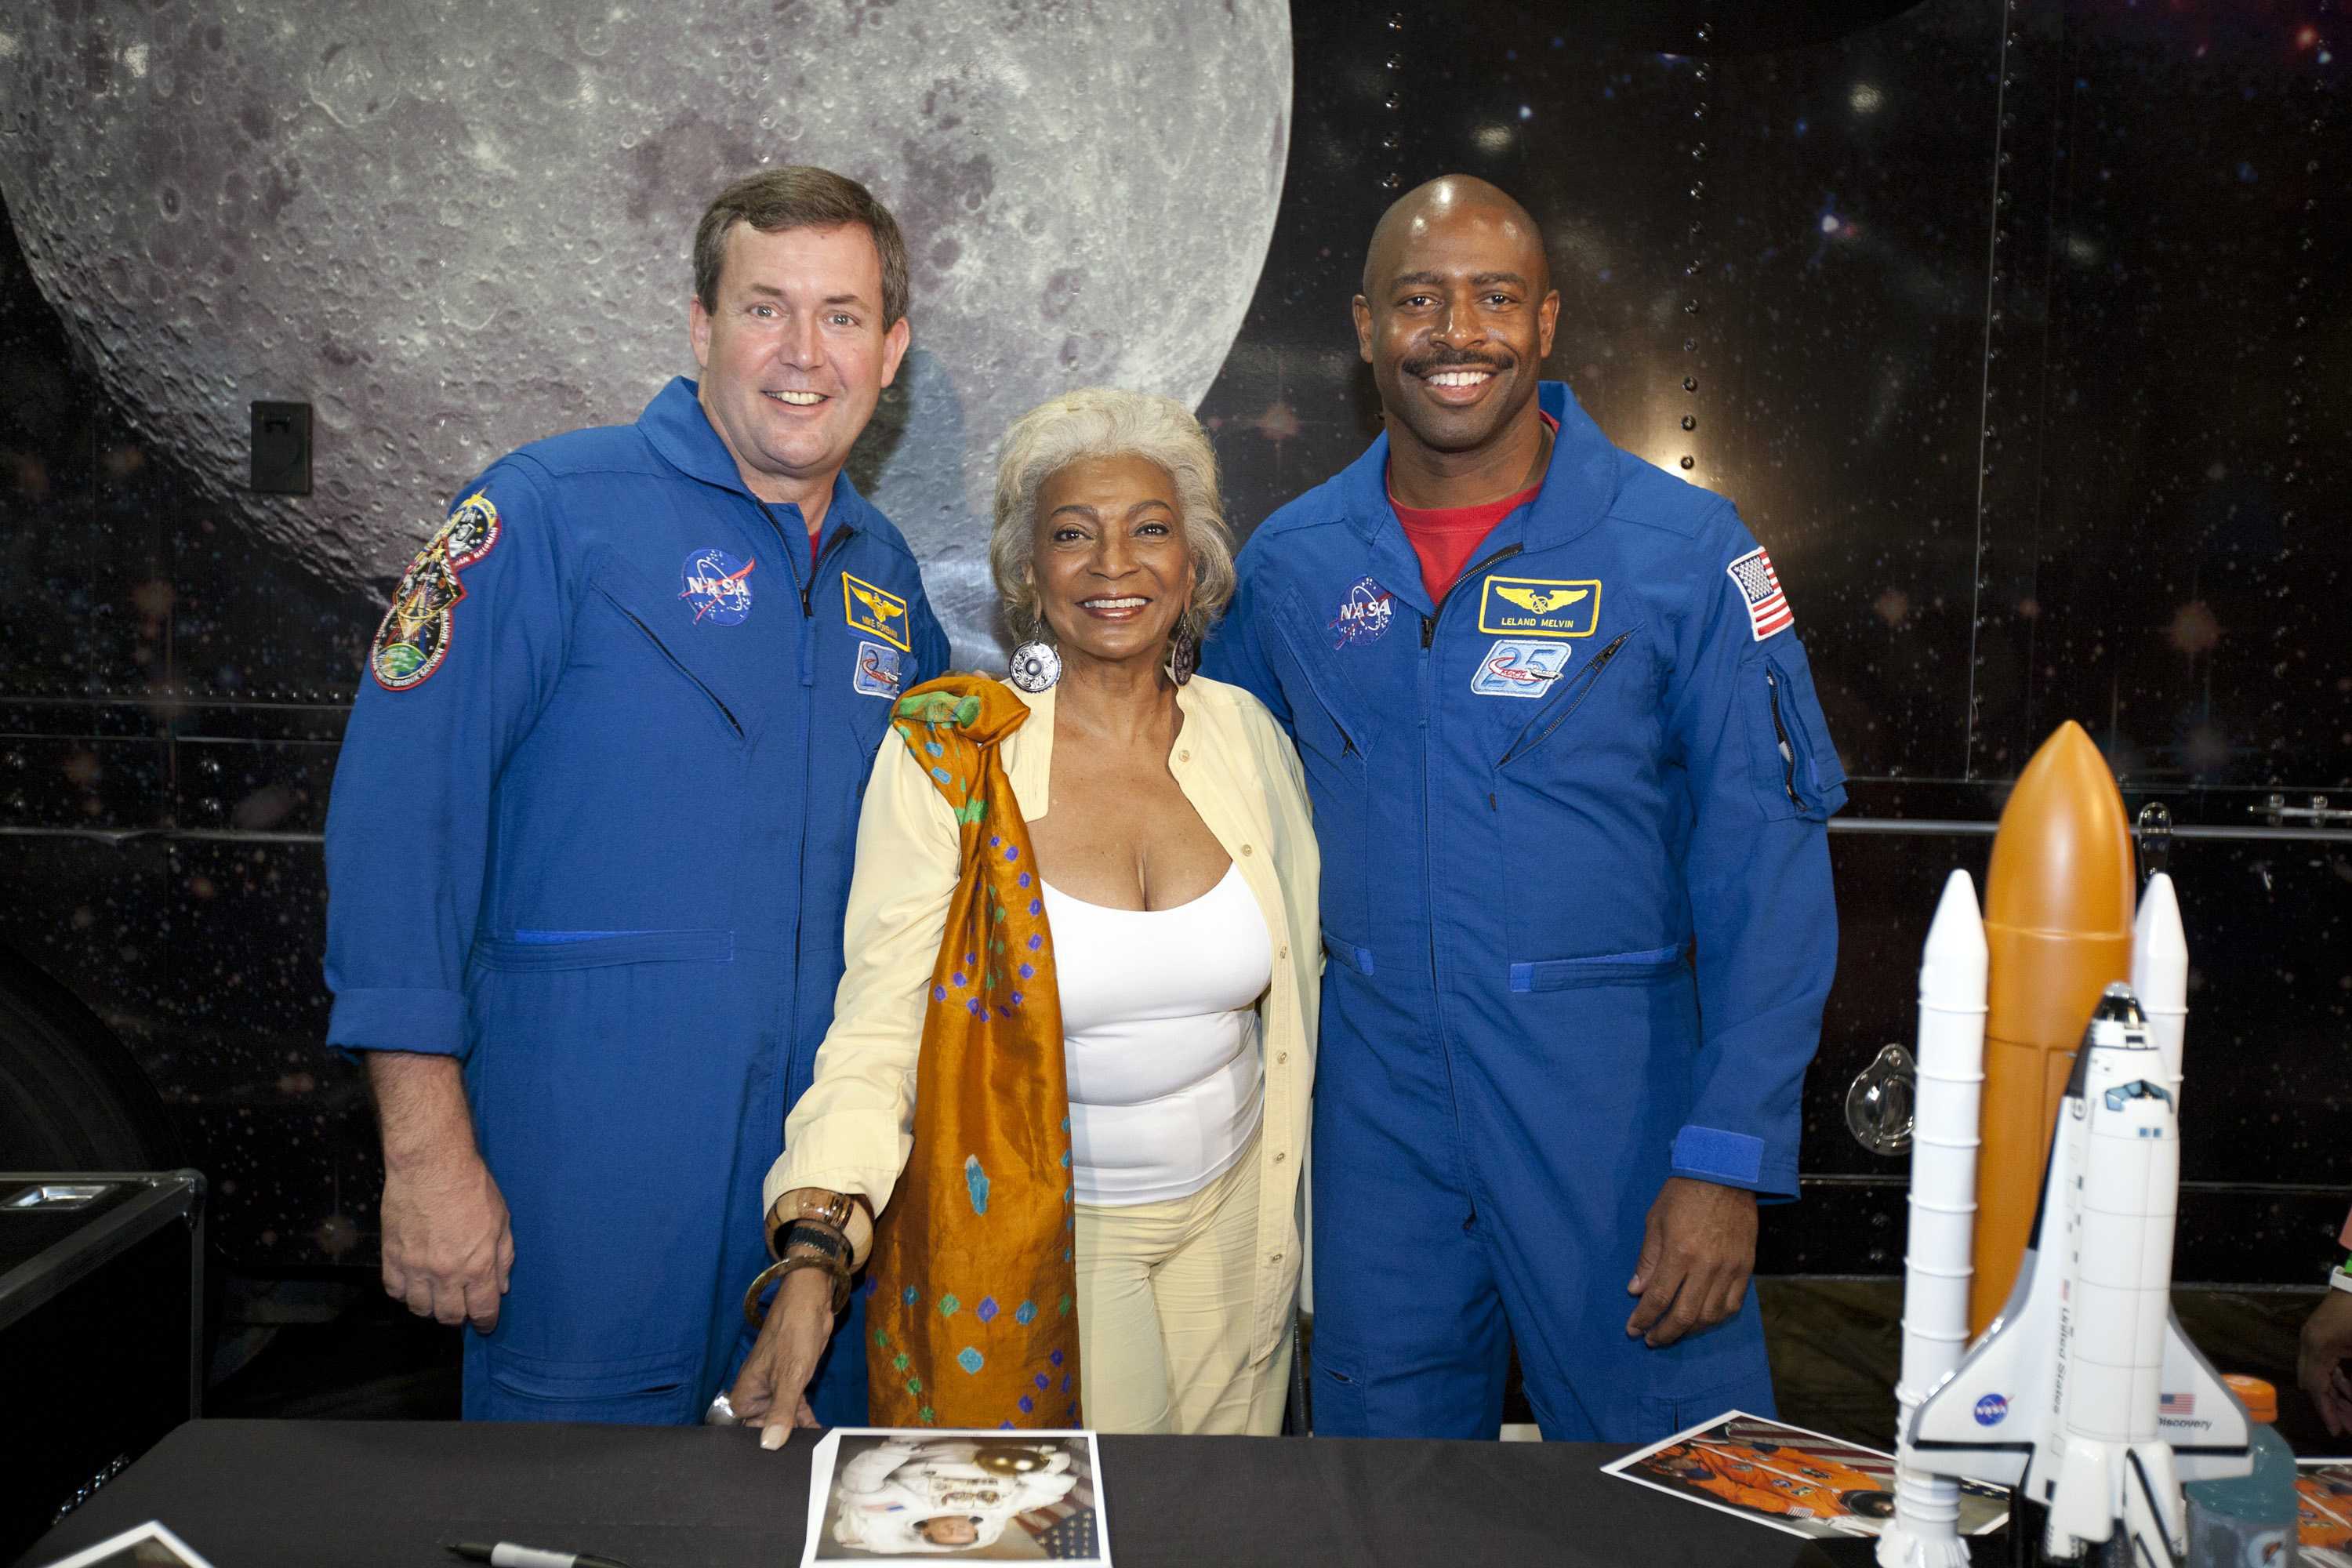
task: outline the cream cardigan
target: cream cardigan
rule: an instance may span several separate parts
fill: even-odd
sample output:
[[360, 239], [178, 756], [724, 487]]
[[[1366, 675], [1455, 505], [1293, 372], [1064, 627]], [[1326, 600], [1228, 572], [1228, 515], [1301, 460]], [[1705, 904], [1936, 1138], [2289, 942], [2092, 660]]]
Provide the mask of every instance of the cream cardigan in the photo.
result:
[[[814, 1082], [789, 1114], [782, 1154], [763, 1184], [763, 1215], [782, 1193], [804, 1186], [866, 1195], [878, 1212], [887, 1205], [908, 1155], [925, 996], [957, 878], [958, 831], [950, 808], [894, 732], [884, 740], [864, 798], [845, 927], [845, 972], [837, 990], [835, 1018], [816, 1058]], [[1241, 689], [1199, 676], [1177, 690], [1183, 722], [1168, 762], [1180, 788], [1242, 873], [1276, 941], [1272, 982], [1259, 1006], [1265, 1076], [1251, 1359], [1270, 1354], [1288, 1330], [1302, 1258], [1298, 1194], [1307, 1144], [1321, 961], [1318, 902], [1319, 863], [1300, 765], [1292, 745], [1257, 700]], [[1047, 804], [1055, 705], [1053, 691], [1021, 695], [1033, 717], [1003, 742], [1003, 762], [1025, 819], [1042, 816]]]

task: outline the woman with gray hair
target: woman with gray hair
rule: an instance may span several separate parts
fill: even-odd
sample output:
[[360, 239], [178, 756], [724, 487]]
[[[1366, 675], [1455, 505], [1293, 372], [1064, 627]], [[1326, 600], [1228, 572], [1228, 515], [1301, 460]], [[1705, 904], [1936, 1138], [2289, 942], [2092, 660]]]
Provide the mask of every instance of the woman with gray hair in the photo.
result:
[[[876, 1418], [971, 1426], [1080, 1425], [1118, 1432], [1276, 1433], [1281, 1421], [1301, 1253], [1297, 1216], [1313, 1062], [1319, 954], [1317, 854], [1299, 763], [1289, 742], [1253, 695], [1194, 674], [1201, 637], [1231, 595], [1234, 575], [1211, 444], [1188, 411], [1168, 398], [1089, 388], [1048, 400], [1012, 427], [1002, 455], [990, 559], [1008, 621], [1021, 638], [1006, 684], [952, 677], [899, 704], [901, 744], [883, 747], [864, 801], [835, 1016], [766, 1185], [772, 1235], [833, 1215], [848, 1256], [779, 1247], [779, 1293], [730, 1400], [779, 1444], [832, 1329], [834, 1312], [881, 1215], [866, 1335]], [[961, 1057], [957, 1078], [936, 1078], [949, 1033], [1018, 1027], [1051, 1000], [1059, 1015], [1046, 1042], [1049, 1176], [1052, 1258], [1075, 1279], [1075, 1390], [1057, 1348], [993, 1394], [988, 1381], [1040, 1348], [1069, 1299], [992, 1283], [991, 1250], [1009, 1231], [1013, 1154], [965, 1153], [970, 1127], [1003, 1105], [1013, 1052]], [[950, 995], [995, 968], [1005, 942], [1008, 997]], [[952, 1171], [951, 1193], [915, 1210], [918, 1169]], [[999, 767], [1009, 792], [1000, 814], [971, 777]], [[994, 754], [956, 752], [950, 710]], [[978, 906], [997, 922], [969, 942], [955, 923]], [[952, 1099], [962, 1119], [950, 1135], [931, 1120]]]

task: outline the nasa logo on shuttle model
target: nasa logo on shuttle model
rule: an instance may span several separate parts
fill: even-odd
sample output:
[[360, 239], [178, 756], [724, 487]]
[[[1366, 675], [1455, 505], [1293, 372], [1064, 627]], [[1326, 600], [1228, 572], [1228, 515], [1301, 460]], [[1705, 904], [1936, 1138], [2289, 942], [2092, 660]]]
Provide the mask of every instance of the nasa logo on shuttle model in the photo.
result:
[[1986, 1394], [1976, 1403], [1973, 1413], [1975, 1420], [1980, 1425], [1989, 1427], [2000, 1424], [2008, 1414], [2008, 1403], [2005, 1397], [1998, 1394]]

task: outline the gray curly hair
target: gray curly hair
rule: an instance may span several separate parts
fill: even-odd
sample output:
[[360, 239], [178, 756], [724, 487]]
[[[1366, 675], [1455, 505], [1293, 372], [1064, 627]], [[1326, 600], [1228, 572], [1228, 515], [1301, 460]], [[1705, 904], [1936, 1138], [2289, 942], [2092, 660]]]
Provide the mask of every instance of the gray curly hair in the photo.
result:
[[1076, 461], [1126, 456], [1140, 457], [1165, 470], [1174, 482], [1181, 521], [1193, 561], [1193, 587], [1180, 629], [1199, 638], [1232, 598], [1235, 582], [1233, 539], [1221, 507], [1214, 452], [1202, 427], [1182, 405], [1168, 397], [1103, 387], [1087, 387], [1062, 394], [1033, 408], [1014, 422], [1003, 441], [989, 557], [1006, 621], [1018, 637], [1047, 636], [1034, 571], [1035, 507], [1042, 487], [1053, 475]]

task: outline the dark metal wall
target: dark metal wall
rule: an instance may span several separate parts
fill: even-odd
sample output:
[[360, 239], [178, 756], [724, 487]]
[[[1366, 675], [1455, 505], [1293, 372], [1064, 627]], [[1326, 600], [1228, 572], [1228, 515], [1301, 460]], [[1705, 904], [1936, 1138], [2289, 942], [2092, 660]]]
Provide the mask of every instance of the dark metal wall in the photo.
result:
[[[1482, 174], [1517, 194], [1545, 224], [1564, 310], [1554, 373], [1623, 445], [1737, 500], [1787, 582], [1853, 792], [1833, 846], [1845, 936], [1839, 979], [1807, 1101], [1807, 1199], [1768, 1221], [1768, 1268], [1879, 1273], [1899, 1268], [1903, 1166], [1857, 1146], [1841, 1120], [1846, 1083], [1886, 1042], [1907, 1039], [1917, 951], [1943, 874], [1981, 867], [2006, 784], [2049, 729], [2074, 717], [2101, 742], [2134, 808], [2164, 801], [2193, 958], [2180, 1276], [2241, 1281], [2314, 1279], [2352, 1179], [2343, 1139], [2352, 959], [2352, 820], [2308, 814], [2352, 807], [2352, 561], [2340, 458], [2352, 427], [2345, 19], [2328, 0], [1947, 0], [1797, 7], [1501, 4], [1473, 8], [1295, 6], [1294, 135], [1281, 217], [1242, 336], [1202, 407], [1225, 462], [1230, 511], [1244, 527], [1361, 450], [1375, 408], [1347, 319], [1366, 235], [1393, 192], [1448, 169]], [[60, 975], [134, 1044], [219, 1180], [216, 1235], [257, 1266], [364, 1258], [372, 1248], [373, 1157], [356, 1077], [321, 1052], [320, 824], [335, 741], [375, 605], [344, 600], [199, 500], [170, 453], [142, 449], [79, 368], [14, 247], [0, 240], [0, 938]]]

